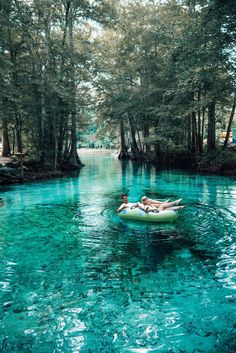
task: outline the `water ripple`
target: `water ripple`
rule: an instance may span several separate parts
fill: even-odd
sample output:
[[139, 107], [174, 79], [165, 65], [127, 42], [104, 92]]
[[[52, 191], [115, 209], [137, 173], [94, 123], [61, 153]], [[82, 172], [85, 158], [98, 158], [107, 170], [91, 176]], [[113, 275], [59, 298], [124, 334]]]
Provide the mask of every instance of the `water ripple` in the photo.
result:
[[[235, 206], [234, 192], [228, 179], [220, 179], [177, 172], [160, 172], [141, 166], [133, 169], [133, 164], [122, 165], [122, 172], [113, 161], [109, 170], [109, 159], [105, 159], [103, 164], [95, 159], [96, 173], [84, 169], [79, 177], [57, 182], [42, 183], [9, 189], [4, 195], [4, 205], [0, 210], [0, 295], [1, 299], [0, 320], [0, 349], [2, 353], [52, 352], [63, 353], [97, 353], [156, 352], [160, 353], [181, 352], [229, 353], [234, 351], [235, 343], [234, 329], [235, 319], [235, 237], [236, 231], [234, 210]], [[178, 221], [173, 224], [146, 224], [121, 221], [116, 214], [120, 196], [124, 189], [128, 190], [132, 200], [138, 198], [143, 194], [178, 197], [183, 196], [187, 207], [181, 211]], [[104, 173], [103, 178], [99, 178], [100, 173]]]

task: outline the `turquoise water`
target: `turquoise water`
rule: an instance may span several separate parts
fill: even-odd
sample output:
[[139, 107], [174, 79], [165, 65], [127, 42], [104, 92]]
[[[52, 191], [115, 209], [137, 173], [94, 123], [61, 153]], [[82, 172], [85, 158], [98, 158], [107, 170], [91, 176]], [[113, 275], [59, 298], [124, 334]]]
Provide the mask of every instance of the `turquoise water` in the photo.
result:
[[[0, 353], [126, 353], [130, 352], [187, 353], [199, 352], [216, 353], [232, 353], [236, 351], [235, 333], [236, 329], [235, 311], [236, 305], [236, 247], [235, 243], [236, 225], [236, 184], [233, 178], [201, 175], [178, 171], [158, 171], [152, 166], [143, 166], [129, 162], [121, 164], [114, 155], [105, 154], [81, 156], [85, 166], [78, 177], [5, 187], [0, 190], [4, 203], [0, 210]], [[145, 224], [121, 221], [116, 215], [116, 209], [120, 203], [120, 193], [127, 191], [132, 202], [144, 194], [162, 199], [169, 197], [173, 199], [182, 197], [187, 207], [180, 212], [179, 220], [172, 224]]]

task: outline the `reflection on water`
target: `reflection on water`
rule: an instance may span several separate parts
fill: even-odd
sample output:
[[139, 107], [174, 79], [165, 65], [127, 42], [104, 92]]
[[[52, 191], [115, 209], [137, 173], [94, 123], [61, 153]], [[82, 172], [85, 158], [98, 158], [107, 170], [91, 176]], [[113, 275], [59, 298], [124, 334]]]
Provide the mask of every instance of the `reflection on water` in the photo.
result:
[[[91, 352], [162, 352], [186, 352], [229, 353], [235, 351], [235, 245], [236, 184], [233, 178], [210, 176], [178, 171], [160, 171], [152, 166], [120, 161], [114, 156], [105, 154], [82, 156], [85, 166], [78, 177], [3, 188], [1, 196], [4, 200], [4, 206], [0, 208], [0, 296], [1, 300], [0, 319], [0, 351], [4, 353]], [[149, 224], [121, 221], [115, 212], [121, 202], [120, 194], [128, 191], [131, 201], [139, 200], [143, 194], [162, 199], [183, 197], [184, 203], [188, 205], [181, 213], [178, 222], [170, 224]]]

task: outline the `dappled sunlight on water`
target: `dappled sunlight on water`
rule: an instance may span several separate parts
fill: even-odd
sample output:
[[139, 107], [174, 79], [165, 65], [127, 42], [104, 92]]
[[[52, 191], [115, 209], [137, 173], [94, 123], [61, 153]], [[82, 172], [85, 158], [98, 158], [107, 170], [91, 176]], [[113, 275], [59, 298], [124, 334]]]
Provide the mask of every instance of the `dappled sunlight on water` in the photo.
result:
[[[88, 353], [113, 352], [117, 353], [138, 352], [232, 353], [235, 348], [235, 315], [236, 291], [235, 271], [236, 197], [235, 180], [231, 178], [210, 176], [178, 171], [158, 171], [155, 167], [126, 162], [122, 163], [113, 156], [82, 156], [85, 166], [77, 177], [25, 185], [13, 186], [2, 191], [4, 206], [0, 208], [0, 295], [2, 305], [0, 311], [0, 351], [4, 353], [53, 353]], [[162, 199], [183, 197], [183, 201], [187, 206], [180, 214], [176, 223], [150, 224], [121, 220], [116, 214], [122, 192], [128, 192], [131, 201], [139, 200], [143, 194]]]

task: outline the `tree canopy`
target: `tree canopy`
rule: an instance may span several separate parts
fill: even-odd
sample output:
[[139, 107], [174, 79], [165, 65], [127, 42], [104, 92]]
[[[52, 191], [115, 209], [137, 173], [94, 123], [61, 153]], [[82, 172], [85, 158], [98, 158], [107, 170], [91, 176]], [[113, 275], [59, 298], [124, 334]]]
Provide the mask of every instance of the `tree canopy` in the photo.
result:
[[228, 130], [224, 145], [228, 144], [229, 134], [232, 127], [235, 108], [236, 55], [235, 51], [236, 31], [236, 3], [232, 0], [224, 1], [214, 0], [126, 1], [46, 0], [36, 1], [10, 0], [0, 2], [0, 77], [1, 81], [0, 112], [4, 156], [15, 152], [22, 153], [23, 148], [29, 150], [31, 155], [43, 165], [56, 169], [66, 163], [77, 168], [81, 163], [77, 153], [77, 145], [87, 126], [92, 132], [95, 115], [97, 127], [95, 135], [108, 141], [116, 135], [120, 138], [120, 157], [127, 157], [130, 148], [133, 158], [159, 159], [162, 155], [171, 155], [172, 151], [194, 158], [201, 155], [205, 148], [210, 152], [215, 150], [221, 130]]

